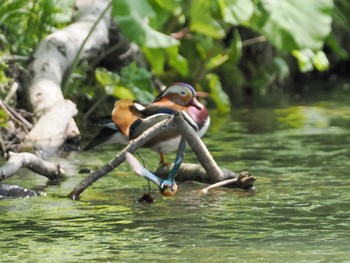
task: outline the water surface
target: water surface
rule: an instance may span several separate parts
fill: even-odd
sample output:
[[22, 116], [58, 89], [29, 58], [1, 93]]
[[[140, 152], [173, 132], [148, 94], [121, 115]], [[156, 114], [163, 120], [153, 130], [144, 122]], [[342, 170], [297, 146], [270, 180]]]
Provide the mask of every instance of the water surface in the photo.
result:
[[[236, 171], [249, 170], [257, 177], [256, 190], [245, 191], [240, 189], [217, 188], [204, 195], [197, 192], [206, 185], [193, 182], [182, 183], [176, 197], [164, 199], [153, 186], [152, 194], [157, 200], [152, 205], [134, 202], [148, 189], [147, 182], [132, 173], [126, 164], [101, 179], [83, 193], [80, 201], [72, 201], [65, 197], [85, 175], [78, 174], [79, 169], [87, 167], [98, 168], [115, 155], [114, 146], [85, 153], [72, 153], [67, 160], [61, 161], [68, 177], [56, 185], [47, 184], [46, 179], [25, 170], [5, 182], [20, 185], [45, 192], [45, 196], [29, 198], [0, 200], [0, 242], [1, 262], [141, 262], [270, 262], [349, 262], [350, 229], [349, 192], [350, 144], [350, 100], [345, 97], [335, 99], [328, 96], [317, 100], [280, 107], [242, 107], [234, 111], [231, 116], [221, 117], [212, 112], [213, 121], [210, 129], [204, 140], [219, 165]], [[157, 166], [158, 156], [144, 149], [141, 153], [150, 169]], [[195, 156], [189, 152], [184, 161], [196, 162]]]

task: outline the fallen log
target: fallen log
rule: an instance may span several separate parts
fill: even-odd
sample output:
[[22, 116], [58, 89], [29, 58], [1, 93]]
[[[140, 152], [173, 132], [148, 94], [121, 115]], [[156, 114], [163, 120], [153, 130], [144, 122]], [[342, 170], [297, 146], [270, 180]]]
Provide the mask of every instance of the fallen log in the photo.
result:
[[31, 153], [19, 153], [9, 152], [9, 158], [5, 164], [0, 167], [0, 181], [1, 181], [10, 177], [17, 173], [20, 168], [26, 168], [38, 174], [46, 177], [51, 180], [56, 180], [61, 177], [64, 173], [60, 166], [44, 160]]
[[[60, 136], [58, 138], [55, 133], [44, 133], [54, 127], [58, 126], [56, 119], [61, 114], [57, 114], [57, 108], [65, 101], [61, 86], [67, 71], [72, 68], [77, 56], [79, 60], [93, 57], [98, 55], [98, 49], [102, 52], [108, 43], [108, 30], [111, 18], [110, 13], [110, 0], [76, 0], [76, 6], [77, 8], [74, 23], [61, 30], [54, 32], [41, 41], [32, 55], [32, 59], [29, 65], [30, 79], [26, 82], [30, 83], [25, 88], [28, 95], [29, 103], [33, 111], [38, 119], [33, 128], [26, 137], [24, 143], [27, 147], [31, 146], [45, 151], [54, 152], [53, 149], [57, 150], [63, 143], [65, 139], [72, 139], [80, 136], [79, 130], [73, 118], [77, 110], [70, 111], [59, 123]], [[46, 138], [42, 140], [42, 134], [46, 134]]]

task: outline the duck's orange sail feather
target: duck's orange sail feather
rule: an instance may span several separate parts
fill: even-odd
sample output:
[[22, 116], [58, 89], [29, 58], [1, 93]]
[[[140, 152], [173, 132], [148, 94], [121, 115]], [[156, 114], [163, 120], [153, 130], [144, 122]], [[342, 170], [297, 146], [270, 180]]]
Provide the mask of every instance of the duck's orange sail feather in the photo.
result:
[[124, 135], [129, 136], [130, 134], [130, 127], [134, 121], [141, 117], [141, 113], [136, 110], [133, 101], [129, 99], [122, 99], [124, 100], [120, 100], [115, 103], [114, 108], [112, 112], [112, 120]]

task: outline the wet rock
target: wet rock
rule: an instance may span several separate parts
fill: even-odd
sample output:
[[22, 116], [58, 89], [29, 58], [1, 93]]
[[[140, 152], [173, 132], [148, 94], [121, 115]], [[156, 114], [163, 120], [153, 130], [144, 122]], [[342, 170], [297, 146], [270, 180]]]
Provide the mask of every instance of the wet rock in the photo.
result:
[[14, 185], [0, 184], [0, 199], [11, 198], [24, 198], [29, 197], [36, 196], [40, 195], [38, 193], [29, 189], [16, 185]]

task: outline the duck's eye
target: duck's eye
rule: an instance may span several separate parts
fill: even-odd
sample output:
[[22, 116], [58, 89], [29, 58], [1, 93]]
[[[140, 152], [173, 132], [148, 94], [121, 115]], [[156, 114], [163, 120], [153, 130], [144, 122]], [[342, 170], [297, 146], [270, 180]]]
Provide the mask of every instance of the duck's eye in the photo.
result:
[[185, 97], [186, 93], [185, 91], [181, 91], [180, 93], [183, 97], [184, 95]]

